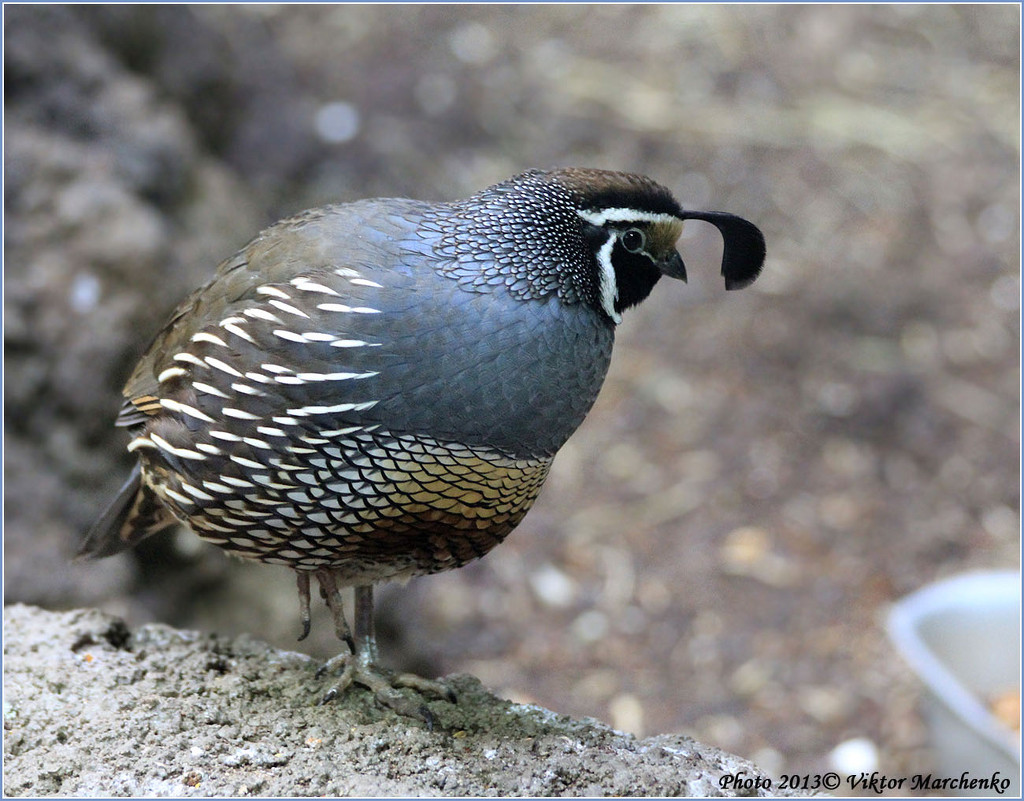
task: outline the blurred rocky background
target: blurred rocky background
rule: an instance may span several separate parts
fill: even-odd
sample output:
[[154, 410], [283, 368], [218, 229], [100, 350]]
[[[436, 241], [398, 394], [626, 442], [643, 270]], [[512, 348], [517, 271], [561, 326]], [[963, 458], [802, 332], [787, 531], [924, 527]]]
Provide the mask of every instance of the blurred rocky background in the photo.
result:
[[[59, 609], [94, 605], [127, 618], [258, 636], [292, 649], [299, 627], [293, 576], [284, 569], [234, 563], [187, 534], [147, 543], [137, 553], [98, 563], [70, 564], [75, 545], [129, 472], [123, 432], [112, 430], [122, 382], [175, 303], [262, 226], [307, 206], [371, 196], [460, 197], [532, 166], [581, 165], [645, 172], [674, 189], [685, 207], [725, 209], [755, 220], [767, 234], [770, 260], [753, 288], [726, 295], [717, 274], [720, 243], [712, 228], [691, 222], [681, 245], [690, 285], [665, 285], [621, 326], [614, 364], [596, 409], [560, 455], [539, 503], [513, 537], [479, 564], [380, 593], [387, 663], [435, 674], [468, 670], [505, 696], [600, 719], [640, 735], [679, 731], [753, 759], [773, 774], [826, 770], [840, 762], [901, 775], [929, 767], [916, 682], [886, 641], [880, 620], [890, 602], [934, 579], [973, 568], [1016, 566], [1019, 559], [1019, 6], [132, 6], [5, 6], [5, 599]], [[339, 648], [323, 616], [304, 650], [326, 658]]]

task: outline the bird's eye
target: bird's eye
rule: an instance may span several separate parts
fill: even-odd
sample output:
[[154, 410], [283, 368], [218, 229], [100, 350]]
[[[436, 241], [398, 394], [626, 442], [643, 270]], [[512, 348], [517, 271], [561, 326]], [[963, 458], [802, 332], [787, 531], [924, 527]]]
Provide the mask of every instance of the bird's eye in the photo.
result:
[[626, 250], [632, 253], [637, 253], [644, 249], [646, 238], [644, 234], [640, 229], [633, 228], [624, 232], [621, 237], [621, 241]]

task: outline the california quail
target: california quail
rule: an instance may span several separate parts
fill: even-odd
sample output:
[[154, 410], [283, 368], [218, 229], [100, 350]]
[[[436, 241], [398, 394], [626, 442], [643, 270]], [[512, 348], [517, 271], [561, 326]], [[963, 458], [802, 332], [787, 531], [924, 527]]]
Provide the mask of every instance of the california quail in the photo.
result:
[[[661, 276], [687, 279], [675, 245], [685, 219], [710, 221], [724, 236], [722, 271], [727, 289], [743, 288], [757, 277], [765, 256], [764, 238], [753, 224], [727, 213], [683, 211], [668, 190], [643, 176], [589, 169], [529, 171], [458, 202], [432, 204], [404, 199], [376, 199], [312, 209], [268, 228], [219, 266], [214, 277], [179, 306], [130, 376], [117, 425], [128, 428], [139, 462], [115, 501], [88, 533], [80, 555], [98, 557], [114, 554], [175, 523], [183, 522], [202, 538], [237, 556], [290, 567], [298, 573], [303, 637], [309, 632], [309, 579], [316, 576], [340, 637], [350, 645], [339, 691], [354, 680], [380, 692], [389, 683], [373, 664], [372, 585], [455, 568], [486, 554], [520, 522], [536, 498], [555, 455], [591, 408], [608, 368], [616, 325], [623, 311], [645, 299]], [[348, 631], [338, 589], [356, 587], [356, 639]]]

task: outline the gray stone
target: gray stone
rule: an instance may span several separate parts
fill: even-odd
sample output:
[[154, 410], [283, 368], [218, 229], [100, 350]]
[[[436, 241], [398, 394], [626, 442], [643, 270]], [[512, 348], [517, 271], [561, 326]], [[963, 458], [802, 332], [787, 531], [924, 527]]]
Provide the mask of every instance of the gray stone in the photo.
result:
[[[8, 796], [67, 795], [82, 796], [506, 796], [733, 796], [719, 786], [723, 777], [744, 772], [747, 779], [768, 778], [750, 762], [677, 734], [638, 739], [592, 719], [575, 720], [536, 706], [515, 704], [492, 695], [471, 675], [451, 676], [459, 703], [429, 702], [434, 728], [377, 707], [369, 692], [357, 689], [322, 707], [316, 704], [323, 687], [314, 676], [318, 665], [305, 655], [275, 649], [248, 636], [227, 638], [153, 624], [130, 631], [120, 619], [90, 609], [55, 613], [18, 603], [4, 609], [4, 793]], [[768, 789], [740, 793], [767, 795]]]

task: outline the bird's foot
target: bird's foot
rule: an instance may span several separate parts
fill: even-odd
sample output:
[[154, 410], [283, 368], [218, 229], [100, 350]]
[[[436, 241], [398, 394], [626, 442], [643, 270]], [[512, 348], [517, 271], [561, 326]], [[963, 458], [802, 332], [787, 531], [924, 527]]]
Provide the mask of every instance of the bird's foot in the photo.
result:
[[[368, 688], [380, 704], [402, 715], [422, 720], [431, 731], [435, 720], [424, 702], [423, 696], [430, 696], [456, 703], [456, 694], [445, 682], [426, 679], [412, 674], [395, 674], [376, 665], [376, 645], [373, 624], [373, 593], [371, 585], [356, 586], [355, 591], [356, 619], [356, 638], [353, 637], [344, 614], [337, 576], [334, 571], [324, 568], [314, 573], [320, 585], [321, 593], [333, 615], [336, 633], [347, 645], [348, 649], [324, 664], [316, 673], [318, 679], [329, 672], [338, 674], [338, 681], [321, 697], [320, 706], [337, 698], [355, 684]], [[301, 639], [309, 633], [309, 602], [310, 574], [300, 572], [298, 578], [301, 617], [303, 628]], [[400, 691], [401, 687], [412, 689], [421, 697], [417, 700]]]
[[[424, 721], [429, 730], [433, 730], [434, 718], [424, 702], [424, 696], [456, 703], [457, 699], [453, 689], [442, 681], [432, 680], [409, 673], [394, 673], [369, 662], [365, 662], [353, 654], [343, 653], [326, 662], [316, 673], [318, 678], [330, 672], [338, 674], [338, 679], [319, 701], [321, 706], [339, 697], [354, 684], [367, 688], [374, 694], [375, 701], [401, 715]], [[402, 687], [414, 690], [421, 698], [412, 698], [401, 692]]]

